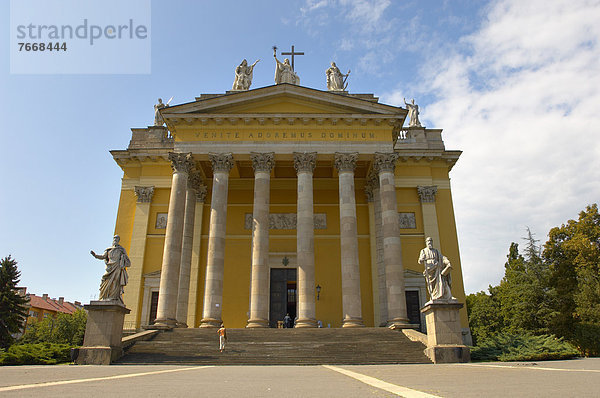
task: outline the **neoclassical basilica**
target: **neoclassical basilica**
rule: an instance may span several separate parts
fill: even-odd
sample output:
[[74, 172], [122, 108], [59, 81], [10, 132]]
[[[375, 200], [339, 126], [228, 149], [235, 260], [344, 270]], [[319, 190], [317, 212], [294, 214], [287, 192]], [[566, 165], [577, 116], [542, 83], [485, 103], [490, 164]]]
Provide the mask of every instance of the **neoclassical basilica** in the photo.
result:
[[[202, 94], [191, 103], [156, 107], [155, 126], [133, 129], [128, 149], [110, 151], [123, 173], [116, 228], [132, 262], [123, 301], [131, 311], [125, 318], [125, 329], [184, 327], [217, 327], [222, 321], [227, 328], [277, 327], [288, 313], [298, 327], [342, 327], [387, 326], [425, 330], [420, 308], [429, 300], [419, 255], [427, 236], [452, 264], [452, 294], [463, 303], [465, 299], [449, 174], [462, 152], [445, 148], [441, 129], [422, 128], [414, 101], [404, 108], [383, 104], [374, 95], [349, 93], [336, 71], [328, 72], [329, 90], [318, 90], [283, 81], [274, 85], [250, 90], [246, 61], [236, 69], [237, 89], [220, 94]], [[464, 334], [469, 333], [465, 309], [460, 314]]]

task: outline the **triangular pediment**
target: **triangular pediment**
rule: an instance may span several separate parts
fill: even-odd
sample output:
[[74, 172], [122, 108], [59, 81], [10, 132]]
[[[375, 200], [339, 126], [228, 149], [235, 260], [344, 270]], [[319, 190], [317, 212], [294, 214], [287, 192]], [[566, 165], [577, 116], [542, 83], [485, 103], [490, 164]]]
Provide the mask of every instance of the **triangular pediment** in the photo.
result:
[[378, 103], [374, 97], [362, 96], [369, 99], [365, 99], [350, 95], [339, 94], [288, 84], [280, 84], [242, 92], [231, 92], [221, 95], [205, 95], [200, 97], [194, 102], [178, 105], [163, 109], [161, 112], [165, 118], [204, 114], [211, 115], [219, 114], [226, 115], [262, 114], [266, 115], [281, 114], [352, 114], [398, 116], [404, 116], [407, 112], [402, 108]]

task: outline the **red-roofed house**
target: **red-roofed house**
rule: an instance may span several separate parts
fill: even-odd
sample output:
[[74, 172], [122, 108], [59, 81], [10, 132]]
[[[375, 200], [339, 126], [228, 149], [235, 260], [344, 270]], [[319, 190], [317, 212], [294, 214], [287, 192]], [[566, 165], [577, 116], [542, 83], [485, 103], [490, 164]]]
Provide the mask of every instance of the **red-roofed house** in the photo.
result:
[[25, 295], [29, 297], [29, 301], [28, 316], [24, 326], [24, 330], [31, 321], [34, 320], [40, 321], [50, 316], [54, 317], [58, 313], [64, 313], [71, 314], [79, 309], [83, 308], [80, 302], [76, 301], [72, 303], [64, 300], [64, 296], [57, 299], [48, 297], [48, 294], [43, 294], [41, 297], [31, 293], [27, 294], [26, 292], [26, 288], [20, 288], [20, 294]]

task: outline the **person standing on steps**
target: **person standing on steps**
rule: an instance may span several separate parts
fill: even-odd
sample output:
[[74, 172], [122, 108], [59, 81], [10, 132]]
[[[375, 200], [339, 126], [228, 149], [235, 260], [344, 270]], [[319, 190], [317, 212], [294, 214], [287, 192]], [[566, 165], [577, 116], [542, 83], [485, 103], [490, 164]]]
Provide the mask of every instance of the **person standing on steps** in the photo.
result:
[[283, 320], [283, 327], [286, 328], [293, 328], [293, 325], [292, 320], [289, 314], [290, 313], [286, 313], [286, 315]]
[[223, 351], [225, 347], [225, 344], [227, 340], [227, 335], [226, 330], [223, 323], [221, 323], [220, 327], [217, 331], [217, 332], [219, 336], [219, 344], [220, 352], [224, 352]]

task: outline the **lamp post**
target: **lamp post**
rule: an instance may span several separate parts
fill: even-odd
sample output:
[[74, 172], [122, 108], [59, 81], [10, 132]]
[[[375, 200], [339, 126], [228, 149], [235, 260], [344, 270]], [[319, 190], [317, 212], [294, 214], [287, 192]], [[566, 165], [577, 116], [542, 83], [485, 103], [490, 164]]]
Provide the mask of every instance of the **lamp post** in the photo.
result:
[[320, 294], [322, 287], [319, 285], [316, 286], [317, 296], [317, 300], [319, 300], [320, 296]]

